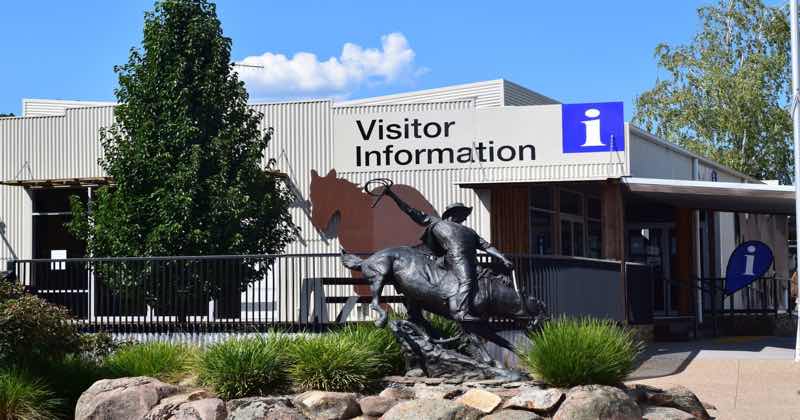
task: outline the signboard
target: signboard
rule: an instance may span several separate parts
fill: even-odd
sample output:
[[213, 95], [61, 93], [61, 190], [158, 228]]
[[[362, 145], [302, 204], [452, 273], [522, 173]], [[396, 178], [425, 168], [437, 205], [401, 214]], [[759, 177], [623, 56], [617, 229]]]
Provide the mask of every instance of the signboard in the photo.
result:
[[737, 246], [731, 254], [729, 258], [726, 271], [725, 290], [725, 294], [731, 294], [747, 286], [754, 281], [760, 278], [769, 270], [773, 263], [774, 258], [771, 250], [765, 243], [758, 241], [748, 241]]
[[610, 163], [609, 153], [625, 152], [624, 116], [622, 102], [607, 103], [551, 105], [446, 111], [423, 111], [338, 114], [334, 116], [334, 167], [343, 172], [495, 167], [517, 167], [571, 163]]

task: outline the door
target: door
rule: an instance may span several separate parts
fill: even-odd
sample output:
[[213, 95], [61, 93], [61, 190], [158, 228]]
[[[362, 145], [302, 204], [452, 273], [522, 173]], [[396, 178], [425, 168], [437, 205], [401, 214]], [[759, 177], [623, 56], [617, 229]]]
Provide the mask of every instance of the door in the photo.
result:
[[627, 253], [629, 261], [647, 264], [651, 266], [655, 275], [653, 289], [653, 305], [655, 314], [666, 315], [677, 314], [677, 286], [672, 284], [671, 279], [672, 263], [676, 253], [676, 245], [675, 230], [672, 224], [649, 225], [629, 225], [627, 229]]

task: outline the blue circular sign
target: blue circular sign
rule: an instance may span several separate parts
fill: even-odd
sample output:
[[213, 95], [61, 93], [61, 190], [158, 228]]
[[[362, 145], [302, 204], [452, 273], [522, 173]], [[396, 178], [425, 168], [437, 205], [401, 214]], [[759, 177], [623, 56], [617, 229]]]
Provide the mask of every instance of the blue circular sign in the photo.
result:
[[726, 271], [725, 292], [731, 294], [747, 286], [754, 281], [760, 278], [769, 270], [773, 263], [774, 257], [770, 247], [759, 241], [748, 241], [739, 245], [731, 254], [729, 258]]

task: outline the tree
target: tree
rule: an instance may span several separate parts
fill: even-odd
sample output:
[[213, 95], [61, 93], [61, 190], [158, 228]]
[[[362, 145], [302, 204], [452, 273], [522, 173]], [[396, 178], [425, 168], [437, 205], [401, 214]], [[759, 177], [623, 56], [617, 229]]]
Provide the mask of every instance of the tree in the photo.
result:
[[688, 45], [672, 46], [660, 43], [655, 51], [659, 66], [668, 72], [669, 78], [656, 81], [655, 87], [637, 97], [634, 122], [645, 129], [695, 152], [759, 179], [777, 179], [784, 183], [792, 183], [792, 126], [789, 112], [790, 98], [790, 35], [787, 9], [780, 7], [767, 7], [759, 0], [720, 0], [717, 5], [698, 8], [702, 29]]
[[13, 117], [16, 116], [12, 113], [0, 113], [0, 118], [5, 117]]
[[[76, 199], [72, 200], [73, 219], [68, 226], [76, 236], [86, 241], [91, 256], [159, 256], [182, 255], [257, 254], [280, 253], [292, 239], [295, 229], [288, 212], [291, 196], [281, 179], [262, 169], [263, 153], [269, 142], [271, 129], [265, 133], [258, 127], [263, 117], [247, 106], [248, 96], [243, 84], [232, 70], [230, 56], [231, 40], [223, 36], [214, 5], [205, 0], [167, 0], [156, 3], [153, 11], [145, 14], [142, 49], [131, 49], [128, 64], [115, 67], [120, 85], [115, 91], [119, 104], [114, 110], [115, 124], [100, 132], [104, 155], [98, 162], [113, 180], [113, 185], [99, 188], [88, 208]], [[220, 290], [216, 284], [206, 284], [203, 291], [211, 293]], [[243, 283], [253, 280], [259, 273], [242, 278]]]

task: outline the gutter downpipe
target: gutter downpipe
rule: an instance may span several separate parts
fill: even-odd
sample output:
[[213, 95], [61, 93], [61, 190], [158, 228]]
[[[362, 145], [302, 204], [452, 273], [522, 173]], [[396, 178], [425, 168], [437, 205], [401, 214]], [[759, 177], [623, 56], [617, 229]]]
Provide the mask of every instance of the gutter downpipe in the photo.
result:
[[[800, 215], [800, 150], [800, 114], [798, 111], [798, 99], [800, 99], [800, 62], [798, 59], [798, 19], [797, 0], [790, 0], [791, 55], [792, 81], [792, 99], [790, 107], [793, 123], [794, 155], [795, 210], [796, 240], [800, 239], [800, 223], [798, 223], [798, 215]], [[798, 313], [798, 321], [795, 352], [795, 363], [800, 362], [800, 293], [796, 302]], [[796, 272], [800, 267], [800, 252], [796, 252], [797, 259]]]

